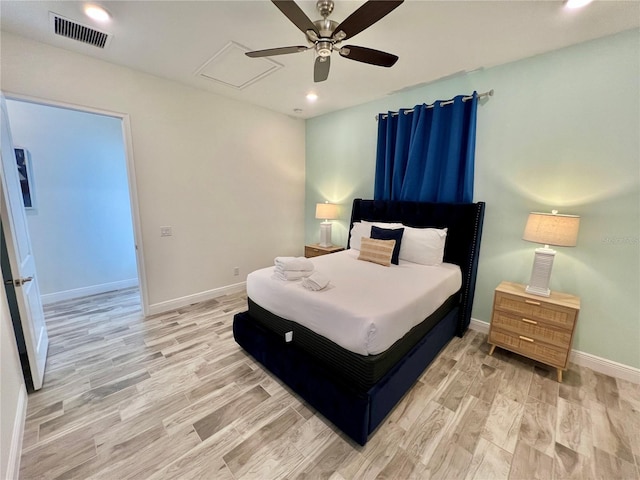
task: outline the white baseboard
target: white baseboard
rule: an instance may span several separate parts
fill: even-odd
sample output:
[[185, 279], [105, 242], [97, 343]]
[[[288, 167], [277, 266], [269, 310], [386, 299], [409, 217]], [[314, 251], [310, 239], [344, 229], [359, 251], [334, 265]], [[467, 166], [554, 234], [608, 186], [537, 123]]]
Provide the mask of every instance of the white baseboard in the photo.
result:
[[133, 278], [119, 281], [100, 284], [74, 289], [46, 294], [41, 295], [42, 303], [47, 304], [103, 293], [138, 286], [139, 282], [138, 278]]
[[161, 313], [173, 310], [196, 303], [216, 298], [225, 295], [240, 292], [246, 289], [246, 282], [242, 282], [230, 285], [190, 295], [150, 305], [149, 310], [150, 315]]
[[[573, 349], [571, 353], [570, 361], [578, 365], [589, 368], [599, 373], [601, 373], [635, 383], [640, 385], [640, 369], [626, 365], [594, 355]], [[470, 324], [470, 328], [474, 330], [485, 334], [489, 334], [489, 323], [477, 319], [471, 318]]]
[[582, 351], [572, 350], [570, 361], [578, 365], [589, 368], [597, 372], [625, 380], [633, 383], [640, 384], [640, 369], [623, 364], [587, 353]]
[[487, 334], [489, 333], [489, 323], [473, 318], [471, 318], [469, 328], [473, 329], [472, 330]]
[[21, 385], [17, 402], [12, 436], [8, 459], [8, 463], [6, 471], [6, 479], [10, 480], [18, 478], [18, 474], [20, 469], [20, 464], [24, 431], [24, 427], [26, 419], [27, 407], [27, 394], [25, 386]]

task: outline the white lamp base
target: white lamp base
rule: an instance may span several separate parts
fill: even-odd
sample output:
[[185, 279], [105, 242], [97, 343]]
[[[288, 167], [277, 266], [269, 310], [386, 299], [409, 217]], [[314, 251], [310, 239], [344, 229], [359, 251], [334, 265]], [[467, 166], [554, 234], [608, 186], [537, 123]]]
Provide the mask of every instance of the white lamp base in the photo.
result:
[[322, 247], [328, 247], [332, 246], [331, 239], [331, 229], [332, 225], [331, 222], [326, 221], [321, 223], [320, 228], [320, 241], [319, 245]]
[[556, 251], [547, 247], [536, 249], [534, 262], [530, 281], [525, 290], [528, 293], [536, 295], [548, 297], [551, 292], [549, 288], [549, 283], [554, 259]]

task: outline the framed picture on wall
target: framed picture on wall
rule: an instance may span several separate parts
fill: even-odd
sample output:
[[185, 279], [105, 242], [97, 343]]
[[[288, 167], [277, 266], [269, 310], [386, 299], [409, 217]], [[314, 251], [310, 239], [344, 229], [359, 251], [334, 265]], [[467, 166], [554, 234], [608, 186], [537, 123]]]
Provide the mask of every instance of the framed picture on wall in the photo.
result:
[[35, 209], [36, 206], [35, 201], [35, 197], [32, 165], [29, 151], [23, 148], [18, 147], [13, 150], [15, 150], [15, 154], [24, 204], [26, 209]]

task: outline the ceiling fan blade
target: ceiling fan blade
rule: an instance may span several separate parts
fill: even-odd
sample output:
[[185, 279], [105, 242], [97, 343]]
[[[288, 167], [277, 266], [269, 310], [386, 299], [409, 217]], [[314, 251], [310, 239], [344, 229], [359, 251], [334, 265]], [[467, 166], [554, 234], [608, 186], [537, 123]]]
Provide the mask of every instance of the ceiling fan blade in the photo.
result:
[[271, 0], [274, 5], [299, 29], [306, 34], [308, 30], [314, 31], [317, 37], [319, 33], [316, 27], [306, 14], [301, 9], [293, 0]]
[[296, 53], [302, 52], [307, 50], [311, 47], [301, 46], [290, 46], [288, 47], [282, 47], [255, 51], [245, 52], [245, 56], [246, 55], [252, 58], [265, 57], [287, 54]]
[[315, 61], [314, 70], [314, 82], [321, 82], [327, 80], [330, 68], [330, 56], [324, 57], [318, 56]]
[[398, 58], [397, 56], [389, 53], [364, 47], [348, 45], [343, 47], [339, 50], [339, 54], [343, 57], [353, 60], [374, 65], [386, 67], [391, 67], [397, 62]]
[[[337, 41], [345, 40], [356, 35], [381, 19], [403, 3], [403, 0], [395, 0], [391, 1], [383, 0], [369, 0], [338, 25], [335, 29], [332, 38]], [[344, 34], [339, 33], [344, 31]]]

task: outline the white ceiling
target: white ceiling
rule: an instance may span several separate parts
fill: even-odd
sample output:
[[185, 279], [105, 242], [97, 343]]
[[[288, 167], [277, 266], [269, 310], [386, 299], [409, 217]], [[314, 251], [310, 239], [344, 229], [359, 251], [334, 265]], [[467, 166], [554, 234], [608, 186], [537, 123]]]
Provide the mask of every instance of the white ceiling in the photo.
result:
[[[580, 10], [567, 10], [561, 1], [430, 1], [408, 0], [380, 21], [346, 42], [397, 54], [400, 58], [394, 67], [387, 69], [348, 60], [334, 52], [328, 81], [313, 84], [314, 51], [271, 57], [283, 67], [241, 90], [199, 77], [196, 72], [219, 51], [232, 41], [254, 50], [295, 45], [305, 45], [304, 36], [270, 1], [96, 1], [111, 13], [113, 19], [105, 26], [85, 17], [82, 8], [87, 2], [65, 1], [14, 1], [0, 0], [1, 29], [55, 46], [94, 57], [302, 118], [308, 118], [380, 98], [394, 92], [449, 76], [505, 63], [640, 26], [640, 1], [597, 1]], [[49, 11], [109, 33], [114, 36], [105, 50], [54, 35], [49, 22]], [[330, 18], [339, 22], [362, 5], [364, 1], [336, 0], [335, 9]], [[312, 20], [320, 19], [313, 0], [297, 2]], [[310, 91], [315, 91], [319, 97], [317, 103], [309, 104], [304, 97]]]

